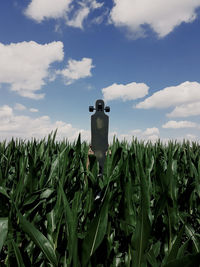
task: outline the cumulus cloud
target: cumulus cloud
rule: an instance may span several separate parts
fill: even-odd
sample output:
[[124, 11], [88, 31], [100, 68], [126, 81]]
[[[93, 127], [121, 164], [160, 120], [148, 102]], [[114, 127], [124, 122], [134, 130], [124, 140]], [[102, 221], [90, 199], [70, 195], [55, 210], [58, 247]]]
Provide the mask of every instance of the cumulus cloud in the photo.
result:
[[[14, 107], [14, 110], [21, 111], [27, 110], [27, 107], [19, 103], [16, 103]], [[29, 111], [35, 113], [39, 111], [38, 109], [33, 108], [29, 108]], [[10, 110], [10, 107], [9, 108]]]
[[83, 29], [83, 22], [88, 16], [90, 12], [90, 9], [86, 6], [81, 7], [78, 11], [77, 10], [73, 17], [72, 19], [67, 19], [66, 22], [67, 25], [70, 26]]
[[177, 106], [177, 105], [186, 103], [193, 102], [200, 100], [200, 83], [196, 82], [191, 82], [187, 81], [177, 86], [173, 86], [164, 88], [164, 89], [157, 92], [152, 95], [136, 105], [136, 108], [141, 108], [145, 109], [154, 108], [166, 108], [172, 106]]
[[142, 83], [137, 83], [133, 82], [125, 85], [123, 84], [117, 84], [115, 83], [110, 86], [107, 87], [102, 89], [103, 97], [105, 101], [109, 101], [118, 99], [122, 99], [123, 101], [132, 100], [133, 100], [144, 97], [145, 96], [148, 94], [148, 90], [149, 88], [146, 84]]
[[147, 136], [154, 135], [154, 134], [159, 135], [159, 129], [155, 127], [151, 128], [147, 128], [143, 133], [143, 135]]
[[32, 0], [30, 4], [28, 6], [25, 11], [25, 15], [32, 19], [36, 20], [37, 22], [41, 22], [45, 19], [49, 19], [51, 18], [56, 19], [64, 16], [70, 9], [70, 4], [71, 4], [73, 0], [41, 0]]
[[94, 67], [92, 64], [92, 59], [90, 58], [83, 58], [80, 61], [71, 59], [69, 60], [67, 65], [65, 69], [61, 70], [59, 70], [55, 73], [62, 75], [64, 78], [67, 85], [69, 85], [75, 81], [81, 78], [84, 78], [92, 76], [91, 71], [92, 67], [93, 69]]
[[1, 106], [0, 109], [0, 118], [1, 120], [5, 120], [10, 117], [13, 116], [13, 112], [12, 108], [7, 105], [3, 105], [5, 106]]
[[154, 142], [158, 141], [160, 133], [158, 128], [154, 127], [150, 128], [148, 128], [142, 132], [140, 136], [139, 135], [139, 139], [141, 139], [145, 141], [145, 142], [150, 141], [153, 143], [156, 143]]
[[21, 96], [30, 98], [35, 99], [40, 99], [44, 98], [44, 94], [36, 94], [35, 92], [41, 89], [44, 84], [45, 86], [45, 81], [50, 75], [50, 65], [57, 61], [62, 61], [64, 57], [63, 46], [63, 42], [54, 42], [46, 44], [39, 44], [33, 41], [28, 42], [14, 43], [7, 45], [0, 43], [0, 84], [6, 83], [10, 85], [10, 89], [16, 92]]
[[103, 3], [98, 2], [95, 0], [83, 0], [78, 2], [74, 0], [38, 0], [32, 0], [24, 12], [26, 16], [40, 23], [41, 22], [46, 19], [56, 19], [61, 18], [65, 19], [67, 25], [70, 26], [83, 29], [83, 23], [84, 21], [93, 10], [101, 8], [103, 5]]
[[167, 114], [166, 116], [169, 117], [186, 117], [200, 115], [200, 101], [196, 102], [190, 103], [189, 104], [185, 104], [175, 107], [175, 108], [172, 112]]
[[66, 23], [69, 27], [70, 26], [78, 28], [83, 29], [83, 24], [86, 19], [93, 10], [101, 8], [103, 5], [103, 3], [100, 3], [95, 0], [85, 0], [81, 2], [79, 2], [79, 6], [80, 6], [74, 13], [71, 19], [70, 18], [66, 16], [65, 19], [66, 19]]
[[132, 130], [129, 132], [133, 135], [141, 134], [142, 132], [142, 130], [140, 129], [134, 129], [136, 130]]
[[29, 111], [35, 113], [39, 111], [39, 110], [34, 108], [30, 108]]
[[26, 110], [26, 107], [23, 105], [19, 103], [16, 103], [14, 107], [15, 110], [21, 111]]
[[61, 121], [52, 122], [49, 116], [41, 116], [36, 118], [32, 118], [29, 116], [16, 116], [14, 113], [12, 108], [6, 105], [0, 107], [0, 130], [1, 134], [0, 136], [0, 140], [9, 140], [13, 137], [16, 138], [29, 139], [33, 138], [40, 139], [45, 137], [52, 131], [58, 130], [57, 139], [60, 140], [66, 138], [72, 142], [77, 138], [80, 132], [83, 140], [90, 141], [90, 131], [82, 129], [75, 128], [69, 123]]
[[[133, 138], [138, 140], [140, 143], [140, 141], [144, 142], [144, 144], [148, 143], [149, 141], [154, 144], [155, 143], [159, 140], [165, 145], [168, 145], [169, 140], [170, 141], [175, 141], [175, 140], [181, 143], [185, 140], [190, 141], [194, 141], [198, 142], [200, 141], [198, 137], [199, 136], [193, 135], [195, 134], [188, 133], [182, 136], [175, 137], [169, 138], [171, 137], [165, 138], [161, 136], [160, 137], [160, 132], [158, 128], [154, 127], [150, 128], [147, 128], [144, 130], [139, 129], [131, 130], [125, 133], [121, 133], [121, 134], [116, 131], [109, 133], [109, 137], [111, 137], [108, 141], [112, 143], [114, 135], [120, 142], [124, 140], [130, 143], [132, 142]], [[162, 127], [167, 129], [168, 128], [176, 129], [181, 128], [181, 129], [185, 128], [194, 129], [199, 129], [200, 125], [196, 123], [186, 121], [182, 122], [177, 122], [171, 121], [173, 122], [169, 122], [162, 126]]]
[[182, 23], [189, 23], [195, 20], [197, 16], [196, 11], [197, 8], [200, 7], [200, 0], [170, 0], [166, 1], [154, 0], [151, 1], [147, 0], [138, 0], [134, 1], [130, 0], [114, 0], [114, 5], [111, 11], [110, 16], [110, 20], [114, 25], [118, 27], [123, 26], [127, 27], [132, 36], [140, 37], [145, 35], [145, 29], [144, 25], [150, 26], [153, 31], [161, 38], [172, 32], [174, 28], [178, 26]]
[[97, 9], [101, 8], [104, 4], [103, 2], [99, 2], [95, 0], [87, 0], [86, 3], [87, 1], [90, 5], [92, 9]]
[[[131, 130], [126, 133], [119, 134], [116, 132], [112, 132], [112, 137], [115, 135], [118, 139], [118, 140], [122, 141], [124, 140], [130, 143], [131, 141], [132, 143], [133, 138], [137, 138], [139, 141], [143, 141], [146, 142], [150, 141], [153, 143], [157, 141], [160, 137], [159, 138], [160, 133], [158, 128], [154, 127], [150, 128], [148, 128], [144, 130], [139, 129]], [[112, 142], [112, 139], [111, 140]]]
[[191, 141], [197, 141], [198, 139], [199, 138], [195, 135], [191, 134], [186, 134], [186, 139], [190, 140]]
[[199, 124], [189, 121], [176, 121], [173, 120], [169, 121], [163, 125], [162, 124], [162, 128], [171, 128], [175, 129], [186, 128], [200, 128]]
[[144, 141], [151, 141], [152, 143], [156, 143], [158, 141], [159, 137], [159, 136], [155, 134], [153, 135], [148, 136], [147, 140]]

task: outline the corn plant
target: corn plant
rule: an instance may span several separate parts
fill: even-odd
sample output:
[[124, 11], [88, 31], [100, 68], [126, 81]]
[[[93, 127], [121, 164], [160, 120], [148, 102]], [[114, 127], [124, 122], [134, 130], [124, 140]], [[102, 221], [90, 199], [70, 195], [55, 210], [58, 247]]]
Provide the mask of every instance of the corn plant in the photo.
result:
[[81, 141], [80, 135], [74, 144], [67, 141], [56, 142], [56, 132], [45, 139], [38, 141], [34, 139], [32, 141], [12, 140], [8, 143], [4, 142], [0, 143], [0, 266], [58, 266], [92, 266], [99, 266], [164, 267], [185, 266], [189, 267], [199, 266], [200, 257], [200, 144], [185, 141], [181, 144], [174, 142], [169, 142], [166, 146], [159, 141], [155, 144], [140, 142], [135, 139], [129, 145], [126, 141], [120, 142], [115, 138], [110, 146], [111, 153], [107, 154], [103, 176], [99, 176], [99, 165], [94, 155], [88, 155], [89, 144]]

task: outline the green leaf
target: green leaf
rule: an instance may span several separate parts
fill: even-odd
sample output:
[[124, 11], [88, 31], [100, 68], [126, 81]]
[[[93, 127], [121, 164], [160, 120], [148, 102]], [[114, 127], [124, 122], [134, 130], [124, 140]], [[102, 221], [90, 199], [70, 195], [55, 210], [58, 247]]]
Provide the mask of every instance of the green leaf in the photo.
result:
[[164, 258], [163, 263], [167, 263], [166, 264], [173, 260], [175, 260], [177, 256], [179, 248], [180, 248], [181, 243], [181, 239], [185, 229], [185, 225], [184, 224], [178, 235], [176, 238], [176, 239], [170, 251], [169, 252], [169, 253], [165, 259]]
[[28, 195], [30, 196], [26, 197], [26, 200], [25, 198], [23, 205], [24, 203], [24, 206], [32, 204], [33, 202], [37, 200], [38, 196], [39, 195]]
[[187, 250], [190, 239], [187, 240], [187, 241], [182, 244], [178, 251], [177, 258], [181, 258], [186, 254], [186, 250]]
[[155, 267], [159, 267], [159, 265], [156, 259], [156, 257], [152, 250], [148, 252], [146, 256], [148, 261], [151, 265], [151, 266]]
[[152, 247], [154, 253], [157, 258], [160, 252], [161, 242], [159, 241], [157, 241]]
[[63, 267], [67, 267], [67, 262], [66, 251], [65, 253], [64, 260]]
[[195, 253], [197, 254], [193, 254], [185, 256], [179, 259], [177, 259], [168, 263], [169, 264], [167, 264], [162, 267], [181, 267], [179, 266], [184, 267], [198, 267], [200, 262], [200, 253]]
[[184, 227], [186, 227], [186, 233], [188, 237], [192, 239], [194, 246], [194, 247], [197, 253], [198, 251], [199, 253], [200, 249], [198, 238], [196, 238], [195, 233], [195, 229], [194, 231], [193, 227], [188, 224]]
[[75, 148], [76, 154], [79, 155], [81, 151], [81, 134], [80, 132], [75, 146]]
[[8, 229], [8, 218], [0, 218], [0, 253], [1, 251], [1, 250], [7, 237]]
[[71, 209], [70, 210], [70, 206], [60, 182], [59, 183], [59, 191], [61, 195], [63, 203], [64, 212], [65, 216], [66, 227], [67, 231], [67, 236], [69, 240], [70, 244], [68, 247], [69, 251], [69, 263], [70, 265], [73, 258], [73, 266], [77, 266], [79, 265], [78, 260], [78, 250], [77, 231], [77, 219], [75, 219], [75, 217]]
[[11, 240], [12, 245], [14, 250], [15, 256], [17, 260], [18, 267], [25, 267], [21, 254], [19, 249], [17, 245], [14, 241], [15, 240]]
[[88, 230], [86, 236], [83, 241], [82, 248], [82, 265], [83, 267], [87, 266], [89, 260], [101, 243], [106, 233], [108, 218], [109, 195], [109, 191], [107, 191], [107, 194], [102, 205], [99, 213], [91, 222], [88, 228]]
[[0, 194], [4, 195], [5, 196], [9, 199], [9, 195], [7, 193], [6, 189], [4, 187], [0, 186]]
[[109, 176], [111, 175], [114, 169], [120, 160], [121, 158], [122, 151], [122, 147], [118, 147], [114, 153], [114, 151], [112, 152], [111, 161], [111, 165], [109, 171]]
[[162, 242], [158, 241], [156, 243], [152, 245], [151, 249], [147, 252], [146, 256], [148, 261], [151, 265], [152, 266], [159, 267], [160, 265], [156, 258], [157, 258], [160, 252], [161, 243]]
[[49, 181], [52, 181], [52, 178], [55, 172], [58, 167], [63, 155], [65, 152], [67, 148], [67, 145], [63, 150], [56, 158], [52, 164], [50, 174], [46, 183], [47, 185]]
[[31, 223], [25, 219], [19, 211], [17, 211], [20, 223], [22, 229], [30, 238], [35, 244], [36, 245], [41, 249], [45, 256], [53, 266], [57, 266], [58, 265], [57, 260], [57, 258], [54, 250], [49, 240]]
[[49, 198], [50, 196], [54, 191], [53, 189], [48, 188], [43, 192], [41, 193], [40, 198], [41, 199]]
[[145, 251], [148, 245], [151, 227], [149, 216], [148, 217], [150, 207], [150, 203], [149, 199], [150, 197], [148, 187], [148, 181], [142, 167], [141, 163], [142, 162], [138, 160], [138, 174], [140, 177], [140, 188], [141, 192], [140, 201], [140, 206], [139, 213], [136, 220], [137, 220], [135, 232], [133, 234], [132, 239], [132, 243], [133, 247], [136, 251], [136, 258], [134, 259], [133, 266], [138, 267], [142, 267], [143, 262], [146, 261], [145, 258]]

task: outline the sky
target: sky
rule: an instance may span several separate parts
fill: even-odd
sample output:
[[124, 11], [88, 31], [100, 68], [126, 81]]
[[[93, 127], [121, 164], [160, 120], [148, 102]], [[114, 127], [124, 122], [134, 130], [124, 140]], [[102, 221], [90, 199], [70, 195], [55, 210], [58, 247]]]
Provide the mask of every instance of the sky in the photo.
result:
[[46, 137], [53, 131], [58, 128], [57, 137], [58, 141], [66, 138], [72, 143], [81, 132], [81, 140], [90, 142], [91, 113], [88, 108], [96, 103], [96, 99], [103, 99], [106, 105], [110, 107], [109, 120], [109, 143], [115, 135], [119, 140], [131, 141], [133, 137], [141, 140], [155, 142], [159, 139], [164, 142], [171, 140], [187, 140], [199, 142], [200, 136], [200, 0], [105, 0], [0, 0], [0, 141], [15, 138], [21, 138], [27, 140], [34, 138], [39, 139]]

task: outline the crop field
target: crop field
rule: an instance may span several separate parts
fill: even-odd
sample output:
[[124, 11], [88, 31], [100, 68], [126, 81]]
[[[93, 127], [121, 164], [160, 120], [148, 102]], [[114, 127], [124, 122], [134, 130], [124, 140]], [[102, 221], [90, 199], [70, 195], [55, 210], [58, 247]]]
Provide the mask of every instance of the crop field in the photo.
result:
[[172, 141], [165, 145], [159, 141], [154, 144], [141, 142], [134, 138], [131, 144], [120, 142], [114, 138], [106, 159], [103, 176], [99, 176], [99, 166], [94, 155], [88, 155], [89, 144], [82, 142], [80, 136], [73, 144], [65, 140], [59, 142], [55, 140], [56, 132], [46, 139], [39, 141], [34, 140], [30, 141], [16, 140], [0, 143], [0, 266], [13, 266], [24, 267], [37, 266], [108, 267], [126, 266], [141, 267], [198, 267], [200, 262], [200, 144], [185, 142], [181, 144]]

